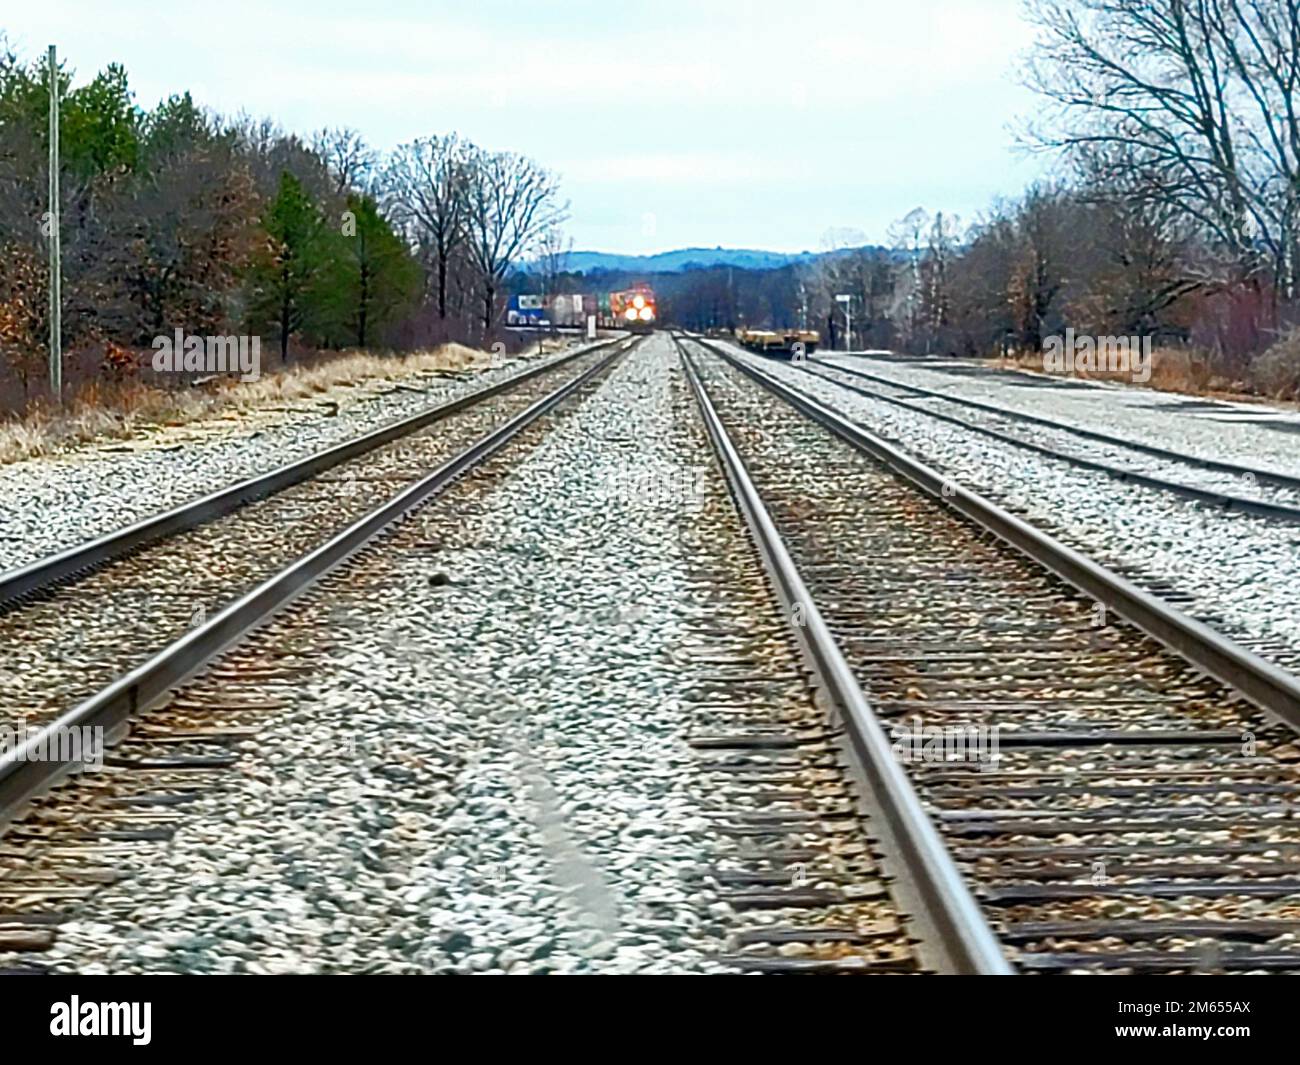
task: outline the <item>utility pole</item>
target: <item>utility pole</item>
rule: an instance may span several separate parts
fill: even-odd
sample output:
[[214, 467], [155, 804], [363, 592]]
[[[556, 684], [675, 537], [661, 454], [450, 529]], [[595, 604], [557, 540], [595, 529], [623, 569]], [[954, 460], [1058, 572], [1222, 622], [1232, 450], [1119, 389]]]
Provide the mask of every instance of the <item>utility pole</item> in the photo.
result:
[[846, 317], [846, 327], [845, 350], [847, 354], [851, 349], [851, 305], [853, 297], [852, 294], [837, 294], [834, 299], [843, 305]]
[[56, 403], [62, 402], [61, 286], [61, 262], [59, 170], [59, 90], [55, 45], [50, 45], [48, 51], [49, 81], [49, 228], [49, 370], [50, 388]]

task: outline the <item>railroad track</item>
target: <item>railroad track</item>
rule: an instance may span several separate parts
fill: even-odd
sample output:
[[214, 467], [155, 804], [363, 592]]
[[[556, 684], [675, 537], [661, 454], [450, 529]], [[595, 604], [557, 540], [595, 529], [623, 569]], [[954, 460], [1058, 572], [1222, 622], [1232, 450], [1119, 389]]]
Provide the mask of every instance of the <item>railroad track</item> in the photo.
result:
[[[906, 456], [759, 369], [716, 348], [687, 341], [706, 391], [754, 484], [822, 616], [915, 792], [1010, 961], [1020, 972], [1300, 972], [1300, 823], [1294, 818], [1300, 782], [1300, 682]], [[931, 898], [919, 911], [955, 914]]]
[[[1295, 525], [1200, 500], [1184, 509], [1185, 494], [1158, 492], [1136, 484], [1119, 486], [1112, 495], [1101, 482], [1105, 474], [1081, 468], [1077, 475], [1067, 461], [1022, 460], [1022, 449], [999, 443], [989, 448], [977, 437], [946, 428], [941, 420], [897, 412], [888, 404], [855, 394], [855, 386], [743, 355], [750, 365], [767, 367], [805, 399], [832, 406], [899, 449], [925, 458], [955, 481], [977, 486], [999, 505], [1087, 553], [1100, 543], [1106, 566], [1211, 627], [1230, 633], [1246, 648], [1293, 672], [1300, 671], [1300, 646], [1289, 620], [1294, 615], [1286, 572], [1299, 542]], [[1147, 521], [1159, 523], [1149, 552], [1139, 531]], [[1189, 550], [1204, 535], [1205, 551]]]
[[[1300, 721], [1300, 683], [901, 454], [752, 366], [694, 348], [677, 394], [688, 409], [682, 455], [699, 454], [706, 441], [721, 461], [705, 511], [679, 519], [690, 638], [675, 648], [688, 691], [684, 709], [709, 827], [696, 904], [711, 893], [726, 906], [710, 927], [730, 935], [722, 966], [756, 972], [1300, 971], [1300, 826], [1293, 818], [1300, 754], [1290, 722]], [[596, 385], [625, 349], [602, 356], [471, 441], [461, 440], [423, 480], [376, 486], [398, 493], [287, 566], [41, 730], [102, 727], [119, 740], [99, 767], [55, 787], [76, 761], [0, 759], [0, 947], [38, 952], [50, 945], [66, 908], [93, 911], [95, 893], [168, 839], [240, 763], [238, 752], [331, 657], [331, 601], [393, 585], [395, 555], [441, 550], [420, 505], [463, 477], [471, 493], [510, 471], [515, 439], [526, 446], [565, 400]], [[934, 728], [942, 755], [958, 743], [960, 760], [928, 757]]]
[[208, 495], [52, 555], [0, 573], [0, 610], [46, 594], [146, 545], [201, 526], [250, 504], [336, 469], [344, 477], [346, 464], [495, 398], [500, 397], [572, 363], [618, 345], [628, 346], [628, 339], [604, 341], [548, 361], [459, 398], [438, 405], [260, 475], [222, 488]]
[[[1269, 469], [1219, 461], [1093, 431], [1027, 413], [892, 380], [855, 368], [820, 362], [815, 366], [801, 362], [792, 364], [815, 377], [862, 396], [907, 410], [975, 434], [1085, 469], [1100, 472], [1118, 480], [1157, 489], [1216, 508], [1289, 523], [1300, 523], [1300, 477]], [[963, 417], [934, 408], [933, 404], [949, 405], [971, 413]], [[863, 380], [876, 387], [864, 387]]]
[[557, 360], [120, 531], [0, 577], [0, 639], [9, 650], [0, 665], [0, 725], [39, 727], [186, 633], [283, 566], [319, 546], [370, 509], [377, 500], [396, 493], [498, 423], [523, 410], [563, 381], [627, 348], [632, 341], [615, 341]]
[[[698, 784], [714, 819], [710, 867], [701, 871], [704, 889], [729, 907], [731, 949], [716, 960], [726, 968], [752, 972], [922, 972], [966, 967], [934, 933], [917, 924], [891, 897], [889, 866], [865, 823], [874, 813], [860, 809], [836, 755], [837, 738], [799, 665], [789, 627], [774, 602], [760, 556], [749, 543], [719, 474], [709, 510], [682, 518], [682, 537], [693, 565], [687, 592], [708, 603], [693, 614], [696, 639], [675, 649], [690, 660], [689, 744], [699, 757]], [[61, 924], [94, 909], [96, 892], [131, 877], [153, 847], [168, 846], [193, 810], [221, 791], [221, 775], [235, 771], [263, 721], [288, 710], [296, 687], [331, 661], [331, 601], [351, 601], [392, 584], [393, 556], [427, 551], [448, 521], [402, 520], [435, 486], [383, 508], [392, 521], [376, 527], [374, 516], [344, 535], [352, 553], [326, 546], [320, 562], [304, 559], [254, 593], [209, 624], [216, 631], [172, 646], [128, 698], [69, 714], [64, 725], [120, 720], [134, 704], [130, 732], [95, 769], [42, 797], [36, 796], [57, 774], [50, 764], [30, 769], [18, 796], [14, 766], [0, 765], [0, 795], [29, 808], [0, 839], [0, 950], [19, 951], [18, 971], [41, 971], [40, 955], [54, 945]], [[510, 465], [499, 452], [471, 473], [470, 501]], [[203, 666], [211, 648], [229, 646], [234, 629], [262, 625], [257, 640], [242, 639]], [[536, 432], [535, 412], [576, 388], [569, 383], [515, 420]], [[682, 453], [692, 455], [708, 442], [700, 422]], [[302, 580], [310, 581], [287, 609], [274, 606]], [[435, 485], [455, 477], [456, 458], [431, 478]], [[577, 379], [594, 382], [609, 358]], [[244, 760], [242, 772], [265, 772]], [[338, 568], [321, 571], [335, 555]]]
[[692, 738], [722, 839], [710, 877], [739, 918], [723, 963], [743, 971], [771, 973], [1007, 972], [999, 947], [901, 770], [768, 514], [691, 363], [682, 361], [702, 426], [695, 448], [711, 445], [729, 490], [682, 533], [692, 564], [691, 586], [710, 606], [701, 613], [697, 641], [682, 650], [717, 671], [699, 681], [692, 693]]
[[[824, 699], [808, 685], [785, 614], [775, 604], [762, 550], [750, 544], [721, 474], [715, 473], [709, 508], [681, 518], [681, 536], [692, 567], [684, 593], [703, 605], [682, 612], [693, 619], [694, 638], [674, 647], [689, 678], [688, 743], [700, 761], [694, 779], [709, 813], [708, 856], [694, 891], [725, 904], [730, 947], [716, 963], [738, 971], [899, 973], [982, 969], [964, 953], [979, 915], [950, 868], [950, 883], [968, 908], [959, 928], [943, 934], [918, 919], [885, 846], [890, 811], [862, 805], [840, 759], [838, 730], [828, 723]], [[267, 719], [290, 712], [297, 688], [332, 660], [331, 604], [393, 593], [395, 557], [429, 551], [457, 513], [473, 513], [483, 486], [510, 469], [506, 453], [473, 448], [489, 460], [469, 472], [465, 502], [433, 521], [404, 517], [469, 459], [457, 459], [383, 509], [345, 534], [278, 576], [168, 651], [132, 680], [133, 692], [120, 683], [63, 720], [65, 726], [103, 721], [110, 730], [130, 712], [130, 731], [99, 766], [42, 795], [58, 773], [52, 765], [0, 765], [0, 797], [28, 808], [0, 838], [0, 950], [18, 951], [20, 971], [41, 971], [40, 955], [54, 945], [60, 925], [94, 912], [97, 892], [136, 875], [153, 847], [167, 847], [195, 809], [210, 817], [225, 774], [280, 772], [241, 757]], [[708, 442], [702, 422], [690, 422], [682, 454], [695, 455]], [[520, 431], [539, 432], [536, 415], [554, 394], [516, 418]], [[577, 380], [594, 383], [608, 359]], [[375, 837], [375, 860], [394, 861]], [[931, 829], [929, 858], [943, 864]], [[143, 912], [131, 920], [149, 928], [155, 915]], [[260, 626], [257, 639], [238, 639], [250, 626]], [[211, 879], [221, 867], [193, 870]], [[187, 929], [186, 940], [209, 932]]]
[[[148, 708], [385, 529], [476, 466], [561, 403], [599, 377], [640, 341], [634, 338], [528, 374], [465, 401], [386, 443], [362, 449], [359, 467], [348, 466], [351, 476], [325, 478], [295, 469], [299, 483], [210, 522], [210, 502], [201, 500], [185, 520], [200, 523], [184, 532], [120, 555], [70, 585], [62, 572], [53, 588], [32, 589], [0, 619], [0, 637], [31, 659], [5, 673], [7, 726], [26, 730], [27, 742], [0, 757], [0, 827], [33, 797], [79, 765], [78, 752], [57, 738], [99, 727], [112, 741], [124, 733], [131, 718]], [[233, 558], [241, 564], [232, 572], [202, 573], [196, 585], [192, 571]], [[339, 471], [340, 462], [332, 455], [311, 468]], [[82, 638], [65, 651], [70, 624]], [[194, 602], [209, 606], [195, 614]]]

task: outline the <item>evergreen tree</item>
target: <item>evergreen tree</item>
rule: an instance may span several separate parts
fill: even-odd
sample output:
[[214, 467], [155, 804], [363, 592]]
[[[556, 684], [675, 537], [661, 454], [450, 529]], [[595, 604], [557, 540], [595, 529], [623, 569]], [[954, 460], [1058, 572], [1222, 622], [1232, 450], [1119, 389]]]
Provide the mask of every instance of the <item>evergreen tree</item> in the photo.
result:
[[257, 329], [273, 329], [279, 338], [282, 361], [287, 361], [289, 341], [292, 335], [316, 324], [320, 286], [329, 266], [329, 238], [325, 231], [325, 218], [320, 208], [293, 174], [285, 170], [281, 175], [277, 193], [261, 219], [267, 241], [255, 256], [249, 275], [250, 289], [250, 318]]
[[384, 327], [411, 306], [420, 288], [420, 271], [404, 241], [396, 234], [372, 197], [351, 193], [347, 199], [347, 210], [337, 228], [332, 227], [329, 248], [332, 264], [319, 293], [321, 321], [328, 323], [323, 339], [333, 346], [374, 344]]

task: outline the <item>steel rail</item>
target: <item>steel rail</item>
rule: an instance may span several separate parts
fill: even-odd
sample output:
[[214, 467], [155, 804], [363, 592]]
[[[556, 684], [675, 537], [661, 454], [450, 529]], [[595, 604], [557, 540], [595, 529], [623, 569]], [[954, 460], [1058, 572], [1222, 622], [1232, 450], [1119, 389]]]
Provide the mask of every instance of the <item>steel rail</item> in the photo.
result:
[[615, 338], [579, 349], [456, 399], [441, 404], [280, 467], [34, 562], [0, 574], [0, 612], [23, 597], [38, 593], [126, 555], [143, 545], [198, 527], [235, 510], [317, 476], [333, 468], [462, 411], [576, 359], [628, 339]]
[[599, 362], [547, 394], [418, 481], [267, 580], [150, 658], [0, 756], [0, 826], [7, 822], [24, 802], [87, 760], [66, 739], [73, 729], [102, 728], [104, 737], [115, 739], [131, 717], [155, 703], [174, 687], [200, 670], [210, 659], [246, 635], [391, 524], [508, 443], [524, 429], [603, 372], [636, 343], [607, 353]]
[[885, 377], [824, 359], [817, 359], [819, 363], [831, 369], [916, 395], [928, 397], [1065, 432], [1086, 439], [1126, 448], [1163, 459], [1212, 471], [1252, 478], [1258, 482], [1280, 488], [1300, 491], [1300, 477], [1276, 471], [1197, 456], [1057, 421], [1053, 419], [965, 397], [956, 396], [920, 386], [893, 381]]
[[1233, 639], [1186, 615], [1173, 606], [904, 452], [798, 389], [783, 382], [706, 340], [695, 341], [782, 399], [919, 488], [936, 497], [1049, 570], [1068, 583], [1120, 615], [1195, 666], [1300, 732], [1300, 678], [1240, 646]]
[[859, 768], [887, 822], [893, 849], [901, 855], [910, 877], [910, 885], [924, 905], [924, 922], [935, 930], [946, 964], [956, 972], [1008, 976], [1012, 971], [990, 927], [896, 757], [883, 730], [827, 624], [822, 617], [692, 364], [692, 359], [679, 344], [684, 367], [715, 452], [781, 598], [788, 608], [801, 605], [804, 624], [796, 629], [819, 687], [826, 691], [840, 711]]
[[1164, 491], [1221, 508], [1292, 523], [1300, 524], [1300, 507], [1233, 495], [1216, 490], [1189, 485], [1092, 459], [1064, 453], [1045, 446], [1011, 436], [992, 428], [975, 424], [949, 414], [929, 409], [903, 399], [886, 395], [818, 372], [806, 366], [798, 366], [806, 373], [846, 390], [874, 400], [891, 404], [990, 438], [1082, 468], [1099, 472], [1116, 479]]

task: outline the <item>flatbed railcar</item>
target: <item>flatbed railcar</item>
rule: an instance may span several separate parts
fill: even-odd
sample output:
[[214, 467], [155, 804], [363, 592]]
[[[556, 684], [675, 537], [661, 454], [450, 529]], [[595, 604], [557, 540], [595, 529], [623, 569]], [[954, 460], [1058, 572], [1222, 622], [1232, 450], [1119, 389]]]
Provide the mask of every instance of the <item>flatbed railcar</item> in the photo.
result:
[[811, 354], [815, 351], [820, 341], [820, 335], [817, 331], [789, 329], [783, 330], [773, 330], [742, 328], [736, 330], [735, 337], [738, 343], [745, 348], [756, 353], [787, 359], [791, 359]]

